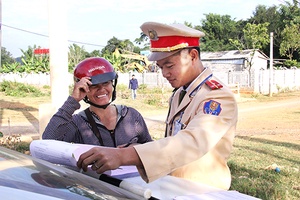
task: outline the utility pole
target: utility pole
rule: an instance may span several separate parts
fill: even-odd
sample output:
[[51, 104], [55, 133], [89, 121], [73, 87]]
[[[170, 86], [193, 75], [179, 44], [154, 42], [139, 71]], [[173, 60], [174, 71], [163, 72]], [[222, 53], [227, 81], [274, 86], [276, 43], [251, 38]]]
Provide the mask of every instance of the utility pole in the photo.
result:
[[68, 77], [68, 53], [67, 30], [67, 4], [65, 1], [57, 0], [48, 0], [49, 22], [49, 32], [50, 70], [51, 91], [51, 95], [52, 103], [54, 107], [59, 108], [63, 103], [69, 94], [69, 86], [66, 81], [66, 77]]
[[49, 36], [50, 70], [51, 98], [51, 104], [41, 104], [39, 108], [39, 124], [40, 140], [44, 130], [53, 114], [59, 109], [69, 94], [69, 82], [67, 81], [68, 75], [68, 53], [67, 30], [67, 5], [66, 1], [58, 0], [48, 0], [49, 22]]
[[273, 32], [271, 32], [270, 35], [270, 58], [269, 73], [269, 96], [272, 97], [272, 93], [273, 79]]

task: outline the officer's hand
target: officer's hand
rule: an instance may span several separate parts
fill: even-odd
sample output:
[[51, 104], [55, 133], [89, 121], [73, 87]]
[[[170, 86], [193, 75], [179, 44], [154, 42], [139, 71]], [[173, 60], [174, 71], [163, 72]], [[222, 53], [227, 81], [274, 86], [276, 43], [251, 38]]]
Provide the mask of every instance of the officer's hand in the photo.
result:
[[83, 169], [83, 171], [87, 171], [87, 167], [91, 164], [91, 169], [95, 171], [99, 174], [100, 174], [108, 170], [111, 170], [116, 169], [121, 166], [121, 160], [119, 150], [121, 150], [117, 148], [101, 147], [94, 147], [80, 156], [78, 161], [77, 164], [78, 167]]

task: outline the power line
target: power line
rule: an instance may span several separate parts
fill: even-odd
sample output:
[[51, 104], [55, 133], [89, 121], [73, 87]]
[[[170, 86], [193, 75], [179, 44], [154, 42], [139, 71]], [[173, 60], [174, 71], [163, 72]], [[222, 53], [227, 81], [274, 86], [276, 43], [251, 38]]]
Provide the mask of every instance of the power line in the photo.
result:
[[[49, 38], [49, 36], [47, 35], [42, 34], [26, 30], [14, 27], [7, 25], [6, 25], [2, 23], [1, 25], [0, 23], [0, 27], [3, 26], [7, 27], [8, 28], [14, 29], [20, 31], [25, 32], [36, 35]], [[89, 43], [76, 41], [72, 40], [68, 40], [68, 42], [80, 44], [93, 46], [104, 47], [105, 47], [105, 45], [101, 45]]]
[[1, 26], [3, 26], [17, 30], [29, 33], [41, 36], [45, 37], [49, 37], [49, 36], [37, 33], [33, 32], [18, 28], [7, 25], [6, 25], [2, 23]]

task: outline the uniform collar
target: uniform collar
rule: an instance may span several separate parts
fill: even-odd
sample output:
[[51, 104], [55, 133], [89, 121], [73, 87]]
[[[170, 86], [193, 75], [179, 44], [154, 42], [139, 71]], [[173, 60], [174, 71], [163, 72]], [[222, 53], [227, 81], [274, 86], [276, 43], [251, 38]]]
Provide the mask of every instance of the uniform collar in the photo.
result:
[[[182, 101], [176, 110], [179, 111], [183, 109], [183, 108], [187, 106], [193, 97], [194, 97], [206, 80], [210, 79], [212, 75], [212, 73], [211, 69], [207, 68], [204, 68], [203, 72], [186, 88], [187, 93], [182, 100]], [[178, 103], [177, 99], [179, 98], [179, 94], [183, 87], [181, 87], [176, 93], [174, 96], [173, 101], [176, 103], [174, 104], [178, 104]]]

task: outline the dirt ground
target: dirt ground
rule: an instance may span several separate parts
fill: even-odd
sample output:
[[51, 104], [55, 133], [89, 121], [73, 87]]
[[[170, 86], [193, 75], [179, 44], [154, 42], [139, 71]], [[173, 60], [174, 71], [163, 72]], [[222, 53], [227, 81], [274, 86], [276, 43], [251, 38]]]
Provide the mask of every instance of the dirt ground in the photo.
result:
[[[238, 99], [239, 115], [238, 119], [237, 134], [242, 136], [246, 135], [256, 137], [277, 141], [285, 141], [300, 144], [300, 92], [296, 92], [291, 95], [282, 96], [277, 98], [273, 97], [272, 100], [264, 100], [246, 99], [242, 98]], [[37, 98], [19, 98], [4, 96], [0, 93], [0, 130], [4, 135], [17, 134], [27, 135], [31, 137], [39, 135], [39, 105], [46, 103], [50, 103], [49, 99]], [[164, 115], [150, 116], [144, 115], [147, 124], [150, 130], [150, 133], [158, 133], [162, 134], [164, 130], [164, 121], [166, 112]], [[162, 135], [156, 135], [156, 137], [160, 137]]]
[[282, 98], [278, 98], [277, 100], [260, 102], [255, 100], [251, 101], [242, 102], [238, 103], [239, 111], [238, 123], [237, 128], [237, 135], [245, 136], [244, 135], [262, 138], [276, 141], [289, 142], [300, 144], [300, 93], [296, 93], [298, 94], [294, 96], [289, 96]]

